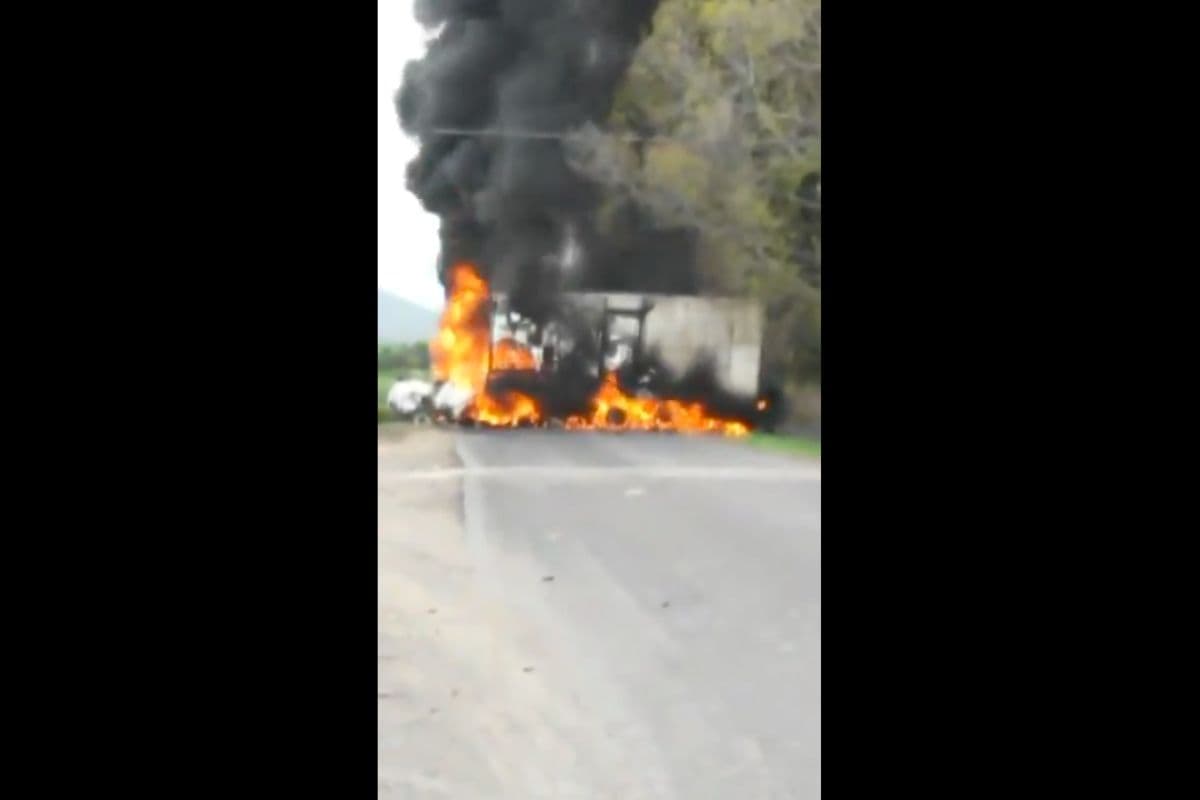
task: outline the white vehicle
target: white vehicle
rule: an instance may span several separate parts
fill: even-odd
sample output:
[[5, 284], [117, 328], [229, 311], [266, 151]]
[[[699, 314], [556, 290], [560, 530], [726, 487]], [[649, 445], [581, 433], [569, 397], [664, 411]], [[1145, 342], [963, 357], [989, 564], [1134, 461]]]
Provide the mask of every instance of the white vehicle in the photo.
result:
[[455, 421], [460, 419], [472, 401], [474, 394], [471, 390], [448, 382], [431, 383], [426, 381], [398, 379], [389, 391], [387, 399], [388, 406], [394, 416], [400, 419], [422, 422], [426, 422], [435, 417], [444, 420]]
[[435, 412], [446, 417], [451, 420], [459, 420], [473, 398], [474, 394], [470, 389], [463, 388], [449, 382], [444, 382], [438, 388], [432, 398], [431, 405]]
[[431, 383], [419, 380], [397, 380], [388, 392], [387, 401], [388, 406], [394, 415], [402, 419], [407, 419], [417, 421], [428, 421], [432, 407], [434, 388]]

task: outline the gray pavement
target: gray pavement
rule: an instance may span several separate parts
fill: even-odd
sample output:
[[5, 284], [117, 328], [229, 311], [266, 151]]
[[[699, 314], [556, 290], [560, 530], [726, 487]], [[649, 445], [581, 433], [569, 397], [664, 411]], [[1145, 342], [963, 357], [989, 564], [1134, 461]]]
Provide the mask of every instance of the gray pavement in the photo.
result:
[[[460, 506], [461, 565], [468, 565], [473, 603], [495, 616], [477, 628], [489, 637], [490, 648], [456, 649], [458, 662], [484, 661], [473, 672], [487, 715], [466, 710], [446, 744], [489, 756], [441, 763], [433, 776], [403, 783], [413, 796], [744, 799], [814, 798], [820, 795], [820, 462], [755, 450], [741, 442], [706, 437], [537, 431], [470, 431], [455, 434], [457, 462], [386, 470], [381, 456], [381, 532], [384, 536], [385, 492], [451, 492]], [[381, 743], [381, 795], [385, 769]]]

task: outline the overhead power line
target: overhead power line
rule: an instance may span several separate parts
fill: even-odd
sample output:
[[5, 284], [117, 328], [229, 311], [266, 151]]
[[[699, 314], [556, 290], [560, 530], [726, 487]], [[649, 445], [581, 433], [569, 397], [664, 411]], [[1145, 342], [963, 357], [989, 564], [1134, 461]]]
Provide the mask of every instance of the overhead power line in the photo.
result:
[[[431, 134], [474, 136], [493, 138], [514, 138], [556, 140], [562, 140], [573, 138], [576, 134], [569, 132], [552, 132], [510, 129], [483, 128], [479, 129], [459, 128], [432, 128], [424, 131]], [[614, 133], [609, 135], [628, 141], [646, 141], [665, 140], [667, 137], [655, 136], [641, 136], [629, 133]]]

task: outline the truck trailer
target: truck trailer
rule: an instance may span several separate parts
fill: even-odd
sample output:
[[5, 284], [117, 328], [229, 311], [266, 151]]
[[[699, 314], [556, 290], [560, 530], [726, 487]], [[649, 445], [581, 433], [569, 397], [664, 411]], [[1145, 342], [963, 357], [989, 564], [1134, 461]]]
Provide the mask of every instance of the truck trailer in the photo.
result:
[[[547, 401], [543, 410], [550, 419], [578, 412], [581, 399], [570, 392], [614, 372], [626, 388], [643, 396], [674, 397], [689, 375], [701, 371], [708, 381], [704, 401], [719, 398], [717, 412], [753, 413], [752, 425], [769, 428], [775, 403], [766, 401], [760, 375], [764, 314], [758, 302], [745, 298], [633, 293], [576, 292], [556, 297], [555, 313], [539, 323], [515, 311], [507, 294], [496, 293], [489, 299], [489, 341], [487, 385], [489, 394], [501, 394], [507, 390], [520, 391]], [[473, 400], [470, 392], [448, 383], [430, 384], [422, 395], [411, 381], [402, 388], [403, 402], [392, 404], [399, 417], [424, 416], [451, 421], [461, 419]]]
[[533, 355], [533, 369], [552, 373], [558, 362], [583, 345], [580, 336], [591, 337], [590, 350], [597, 354], [592, 373], [653, 366], [669, 384], [704, 364], [722, 392], [750, 400], [760, 395], [760, 373], [764, 316], [761, 306], [753, 300], [742, 298], [648, 294], [584, 292], [563, 295], [558, 317], [540, 327], [513, 311], [505, 294], [493, 297], [491, 341], [494, 361], [497, 342], [514, 341]]

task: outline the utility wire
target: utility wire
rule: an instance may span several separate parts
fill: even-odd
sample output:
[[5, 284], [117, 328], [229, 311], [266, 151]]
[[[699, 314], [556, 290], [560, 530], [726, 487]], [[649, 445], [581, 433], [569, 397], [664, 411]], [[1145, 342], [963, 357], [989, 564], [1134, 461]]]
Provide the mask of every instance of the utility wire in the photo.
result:
[[[515, 138], [553, 140], [564, 140], [572, 138], [576, 135], [570, 132], [551, 132], [504, 129], [431, 128], [419, 133], [429, 133], [443, 135], [456, 135], [498, 138]], [[642, 136], [627, 133], [623, 134], [609, 134], [615, 137], [627, 141], [665, 141], [668, 137], [656, 136]]]

